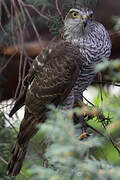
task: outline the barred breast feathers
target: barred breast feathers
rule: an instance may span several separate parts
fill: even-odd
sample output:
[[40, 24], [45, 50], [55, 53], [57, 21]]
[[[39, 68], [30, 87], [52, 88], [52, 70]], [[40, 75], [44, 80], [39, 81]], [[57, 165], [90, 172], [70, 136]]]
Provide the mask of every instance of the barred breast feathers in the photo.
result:
[[100, 23], [96, 21], [88, 21], [88, 23], [85, 29], [84, 35], [80, 36], [79, 33], [77, 38], [70, 37], [69, 35], [67, 36], [66, 37], [67, 40], [73, 42], [71, 43], [75, 44], [80, 47], [79, 50], [80, 50], [80, 54], [87, 59], [86, 64], [93, 63], [91, 62], [96, 63], [102, 62], [101, 61], [103, 57], [109, 58], [109, 57], [111, 53], [111, 43], [109, 35], [107, 31], [104, 26]]

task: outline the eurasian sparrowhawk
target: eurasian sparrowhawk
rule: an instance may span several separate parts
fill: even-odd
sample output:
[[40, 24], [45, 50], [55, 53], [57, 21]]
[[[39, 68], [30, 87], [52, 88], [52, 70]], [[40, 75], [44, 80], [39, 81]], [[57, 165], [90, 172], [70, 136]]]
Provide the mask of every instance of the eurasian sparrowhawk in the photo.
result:
[[53, 39], [47, 49], [43, 50], [43, 51], [34, 61], [31, 67], [28, 75], [25, 81], [26, 86], [25, 88], [25, 92], [21, 98], [18, 102], [16, 102], [15, 106], [11, 112], [10, 115], [14, 114], [21, 106], [25, 104], [25, 111], [24, 118], [21, 123], [19, 133], [17, 137], [17, 141], [13, 149], [11, 157], [8, 166], [8, 174], [11, 176], [16, 176], [20, 170], [26, 153], [27, 147], [31, 137], [38, 131], [37, 127], [38, 123], [44, 122], [46, 118], [46, 113], [48, 110], [46, 105], [51, 104], [63, 106], [68, 109], [73, 107], [75, 101], [80, 98], [83, 92], [91, 82], [95, 75], [93, 68], [93, 65], [101, 62], [102, 58], [110, 56], [111, 48], [111, 44], [109, 36], [103, 25], [93, 20], [93, 12], [87, 8], [80, 7], [76, 7], [71, 9], [66, 16], [64, 22], [64, 26], [59, 36]]

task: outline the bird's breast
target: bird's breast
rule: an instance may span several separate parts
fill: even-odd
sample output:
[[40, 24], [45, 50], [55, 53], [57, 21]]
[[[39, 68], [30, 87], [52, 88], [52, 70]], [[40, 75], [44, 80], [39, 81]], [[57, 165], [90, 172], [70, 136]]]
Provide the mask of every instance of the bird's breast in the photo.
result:
[[73, 38], [72, 43], [78, 45], [76, 46], [80, 46], [79, 47], [80, 54], [87, 59], [87, 63], [96, 62], [98, 62], [99, 63], [103, 57], [109, 58], [109, 57], [111, 53], [111, 43], [109, 38], [107, 34], [104, 35], [104, 38], [101, 34], [97, 35], [96, 33], [90, 33], [86, 36], [77, 38], [78, 39], [74, 39]]

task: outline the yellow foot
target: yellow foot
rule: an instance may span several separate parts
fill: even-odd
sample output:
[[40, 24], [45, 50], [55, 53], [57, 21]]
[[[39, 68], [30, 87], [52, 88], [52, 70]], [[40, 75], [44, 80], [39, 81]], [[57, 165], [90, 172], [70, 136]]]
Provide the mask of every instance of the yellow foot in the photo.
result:
[[83, 140], [83, 139], [88, 137], [88, 134], [84, 132], [84, 133], [81, 134], [78, 138], [78, 140]]

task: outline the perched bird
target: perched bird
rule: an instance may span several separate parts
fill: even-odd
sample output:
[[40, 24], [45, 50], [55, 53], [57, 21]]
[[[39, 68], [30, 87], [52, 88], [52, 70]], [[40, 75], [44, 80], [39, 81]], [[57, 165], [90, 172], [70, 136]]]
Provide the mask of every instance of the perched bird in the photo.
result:
[[79, 47], [75, 46], [68, 42], [61, 39], [57, 40], [57, 39], [50, 43], [50, 45], [38, 56], [37, 56], [32, 65], [26, 78], [24, 83], [25, 85], [25, 91], [23, 95], [15, 105], [13, 109], [10, 114], [10, 116], [25, 103], [25, 112], [24, 117], [21, 123], [19, 132], [18, 134], [16, 143], [12, 151], [12, 154], [8, 166], [8, 175], [12, 176], [16, 176], [20, 170], [26, 153], [27, 147], [31, 137], [38, 131], [37, 125], [45, 121], [46, 119], [46, 112], [48, 111], [47, 104], [53, 104], [56, 106], [61, 105], [65, 99], [70, 93], [78, 77], [84, 58], [80, 55], [79, 51]]
[[79, 46], [80, 54], [87, 60], [85, 61], [84, 61], [83, 65], [76, 83], [74, 89], [75, 100], [76, 100], [80, 97], [82, 93], [88, 86], [92, 81], [95, 76], [94, 68], [95, 64], [97, 64], [101, 62], [104, 57], [108, 59], [111, 53], [111, 43], [109, 35], [104, 26], [98, 22], [93, 19], [93, 11], [92, 11], [87, 8], [82, 8], [78, 7], [76, 10], [76, 8], [70, 9], [70, 10], [66, 16], [65, 20], [64, 33], [64, 38], [69, 42], [70, 42], [74, 45]]
[[8, 175], [12, 176], [16, 176], [19, 172], [22, 166], [23, 161], [25, 156], [28, 144], [31, 138], [38, 130], [36, 126], [40, 123], [46, 121], [46, 113], [48, 110], [46, 105], [50, 104], [59, 105], [65, 109], [68, 109], [73, 107], [77, 100], [82, 99], [82, 93], [92, 81], [95, 75], [93, 68], [93, 65], [101, 62], [102, 58], [110, 56], [111, 49], [111, 45], [110, 41], [109, 36], [103, 25], [93, 20], [93, 12], [87, 8], [77, 6], [74, 8], [70, 9], [64, 20], [64, 26], [60, 33], [57, 37], [52, 40], [48, 47], [44, 50], [42, 52], [34, 61], [24, 82], [25, 86], [24, 92], [19, 100], [15, 104], [10, 114], [11, 117], [21, 106], [25, 105], [25, 112], [24, 117], [21, 123], [19, 132], [16, 143], [13, 149], [12, 154], [8, 166]]
[[[93, 11], [87, 8], [77, 6], [74, 8], [70, 9], [70, 10], [66, 16], [65, 21], [63, 37], [69, 42], [70, 42], [74, 45], [79, 46], [79, 50], [81, 55], [86, 59], [83, 64], [78, 78], [72, 91], [73, 91], [72, 95], [68, 96], [66, 100], [64, 101], [64, 105], [69, 107], [70, 106], [74, 104], [75, 107], [78, 101], [79, 100], [83, 100], [83, 93], [87, 87], [91, 84], [96, 74], [95, 73], [94, 69], [95, 65], [101, 62], [102, 62], [103, 58], [105, 58], [109, 59], [111, 52], [111, 43], [109, 35], [107, 31], [104, 26], [100, 23], [94, 20]], [[79, 117], [79, 118], [75, 116], [74, 120], [76, 124], [80, 122], [82, 123], [82, 128], [83, 134], [85, 130], [86, 132], [86, 125], [84, 119], [84, 117]]]

